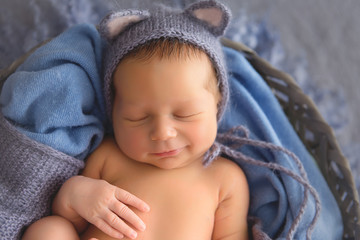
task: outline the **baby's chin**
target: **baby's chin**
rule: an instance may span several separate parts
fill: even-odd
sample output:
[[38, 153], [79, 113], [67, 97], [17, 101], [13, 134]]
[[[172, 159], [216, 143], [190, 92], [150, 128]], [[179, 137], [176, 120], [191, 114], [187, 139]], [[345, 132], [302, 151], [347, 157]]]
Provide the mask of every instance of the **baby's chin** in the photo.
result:
[[[194, 161], [185, 160], [180, 157], [176, 156], [171, 156], [173, 157], [167, 157], [155, 158], [151, 158], [151, 160], [143, 161], [140, 162], [157, 168], [163, 170], [169, 170], [184, 169], [195, 165], [194, 162]], [[200, 161], [198, 162], [201, 163], [201, 160], [200, 159], [196, 161]]]
[[155, 161], [149, 162], [147, 163], [150, 165], [163, 170], [171, 170], [183, 168], [188, 166], [190, 164], [188, 163], [179, 162], [176, 158], [172, 157], [165, 157], [167, 158], [162, 158]]

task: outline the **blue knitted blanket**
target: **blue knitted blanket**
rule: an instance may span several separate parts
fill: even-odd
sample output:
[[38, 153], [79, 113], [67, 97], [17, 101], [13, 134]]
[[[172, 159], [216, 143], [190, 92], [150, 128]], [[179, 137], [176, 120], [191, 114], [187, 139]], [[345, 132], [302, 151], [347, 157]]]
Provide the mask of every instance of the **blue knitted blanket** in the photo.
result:
[[70, 29], [39, 49], [33, 54], [8, 78], [3, 87], [0, 98], [1, 110], [4, 116], [14, 124], [19, 130], [30, 138], [79, 159], [84, 159], [102, 140], [104, 132], [103, 124], [105, 120], [104, 107], [100, 77], [102, 43], [94, 27], [90, 25], [81, 25]]
[[[1, 91], [0, 104], [2, 114], [22, 133], [32, 139], [78, 159], [84, 159], [101, 141], [105, 131], [104, 126], [106, 122], [100, 77], [102, 43], [95, 26], [83, 24], [71, 28], [36, 51], [7, 79]], [[315, 163], [297, 136], [271, 91], [260, 76], [240, 53], [228, 48], [224, 48], [230, 78], [231, 103], [219, 128], [221, 132], [240, 124], [246, 126], [251, 132], [250, 138], [267, 141], [287, 148], [295, 153], [301, 160], [308, 174], [309, 180], [319, 194], [322, 205], [322, 210], [311, 239], [342, 239], [342, 222], [339, 209], [327, 185]], [[300, 184], [287, 176], [269, 169], [247, 164], [238, 159], [232, 159], [241, 166], [247, 175], [251, 194], [250, 215], [261, 219], [264, 231], [271, 237], [284, 237], [298, 212], [303, 196], [303, 190]], [[267, 150], [244, 146], [241, 150], [247, 155], [257, 159], [278, 163], [297, 173], [298, 170], [294, 162], [285, 155], [272, 153]], [[315, 209], [313, 199], [310, 198], [305, 214], [295, 235], [295, 239], [305, 239], [306, 230], [313, 218]]]

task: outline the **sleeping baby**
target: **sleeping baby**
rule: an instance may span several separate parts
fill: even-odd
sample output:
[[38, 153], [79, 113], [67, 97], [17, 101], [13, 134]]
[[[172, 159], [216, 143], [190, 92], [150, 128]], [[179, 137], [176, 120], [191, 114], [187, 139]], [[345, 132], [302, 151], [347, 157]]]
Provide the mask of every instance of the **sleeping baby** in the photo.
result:
[[[220, 45], [218, 37], [222, 35], [229, 21], [229, 11], [222, 5], [213, 1], [204, 1], [193, 4], [182, 12], [163, 7], [150, 11], [124, 11], [111, 14], [102, 21], [100, 30], [107, 43], [104, 59], [104, 89], [108, 116], [111, 120], [114, 134], [106, 137], [102, 143], [87, 159], [86, 166], [81, 175], [70, 178], [61, 188], [53, 203], [53, 216], [44, 218], [31, 225], [24, 234], [23, 239], [122, 239], [171, 240], [197, 239], [232, 239], [236, 240], [248, 238], [247, 216], [249, 203], [249, 193], [247, 181], [243, 172], [237, 164], [219, 155], [216, 141], [218, 122], [222, 117], [228, 98], [228, 84]], [[87, 197], [85, 184], [103, 186], [103, 192], [92, 192], [94, 199]], [[89, 203], [99, 196], [104, 199], [93, 206]]]

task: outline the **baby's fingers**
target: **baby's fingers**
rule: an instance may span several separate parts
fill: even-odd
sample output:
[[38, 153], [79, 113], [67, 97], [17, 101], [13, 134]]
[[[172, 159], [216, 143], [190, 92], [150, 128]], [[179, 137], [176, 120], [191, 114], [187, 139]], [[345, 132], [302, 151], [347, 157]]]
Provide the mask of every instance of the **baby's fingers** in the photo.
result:
[[[131, 224], [137, 229], [141, 231], [144, 231], [146, 227], [146, 226], [142, 220], [127, 206], [124, 204], [120, 202], [117, 202], [119, 203], [113, 205], [110, 209], [112, 211], [124, 220]], [[116, 228], [121, 227], [122, 226], [118, 224], [119, 225], [116, 227], [114, 225], [112, 226]]]
[[115, 193], [116, 198], [121, 202], [127, 205], [132, 206], [136, 208], [141, 211], [146, 212], [150, 211], [150, 208], [148, 204], [147, 204], [143, 201], [135, 196], [124, 190], [119, 188], [118, 187]]
[[120, 232], [111, 227], [107, 222], [99, 218], [97, 218], [93, 223], [96, 227], [108, 235], [114, 238], [120, 239], [124, 238], [124, 234], [123, 234]]
[[112, 232], [115, 230], [115, 232], [121, 233], [131, 239], [135, 239], [137, 236], [137, 232], [130, 227], [120, 218], [114, 213], [113, 212], [109, 212], [106, 216], [104, 220], [105, 220], [105, 228], [110, 228], [105, 230]]

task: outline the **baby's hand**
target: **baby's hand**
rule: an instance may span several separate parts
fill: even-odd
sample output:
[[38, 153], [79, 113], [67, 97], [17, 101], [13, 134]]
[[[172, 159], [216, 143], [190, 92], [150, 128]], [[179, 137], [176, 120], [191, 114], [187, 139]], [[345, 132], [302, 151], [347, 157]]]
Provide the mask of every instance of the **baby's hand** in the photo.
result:
[[[60, 190], [54, 201], [53, 208], [54, 212], [67, 218], [71, 221], [74, 220], [80, 216], [97, 227], [105, 233], [112, 237], [121, 239], [122, 237], [126, 236], [132, 239], [136, 238], [137, 234], [135, 230], [128, 226], [126, 222], [128, 222], [138, 230], [145, 231], [145, 223], [127, 206], [132, 206], [143, 212], [148, 212], [150, 209], [146, 203], [133, 195], [103, 180], [89, 178], [82, 176], [76, 176], [69, 179]], [[64, 211], [68, 213], [63, 214]]]

